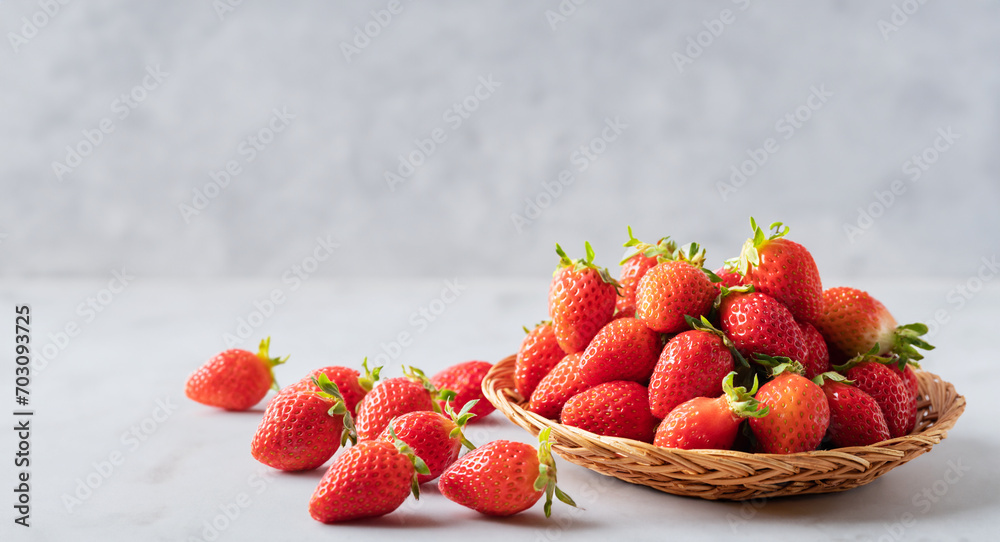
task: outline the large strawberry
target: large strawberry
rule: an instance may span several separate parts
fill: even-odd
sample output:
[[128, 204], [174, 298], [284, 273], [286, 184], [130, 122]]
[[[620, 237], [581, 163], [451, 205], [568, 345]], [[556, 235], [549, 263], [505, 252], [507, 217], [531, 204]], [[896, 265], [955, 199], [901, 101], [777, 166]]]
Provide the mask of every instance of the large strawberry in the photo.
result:
[[530, 396], [526, 409], [549, 419], [557, 419], [565, 403], [573, 396], [585, 390], [589, 387], [585, 381], [581, 379], [579, 368], [581, 353], [567, 354], [538, 385]]
[[619, 380], [604, 383], [591, 388], [572, 397], [563, 407], [560, 417], [561, 423], [605, 436], [625, 438], [651, 443], [659, 420], [651, 414], [649, 407], [649, 395], [646, 387], [636, 382]]
[[188, 398], [203, 404], [235, 411], [247, 410], [257, 404], [266, 394], [269, 389], [279, 390], [273, 376], [272, 368], [286, 361], [289, 357], [275, 358], [269, 355], [269, 337], [261, 341], [258, 353], [240, 349], [230, 349], [216, 355], [190, 375], [186, 383], [185, 392]]
[[646, 381], [651, 374], [661, 348], [660, 336], [644, 325], [642, 321], [635, 318], [622, 318], [611, 321], [598, 332], [581, 356], [579, 364], [580, 379], [589, 387], [602, 383], [617, 380]]
[[648, 270], [658, 264], [661, 259], [672, 259], [677, 247], [675, 243], [667, 237], [661, 238], [655, 245], [641, 242], [634, 237], [631, 227], [628, 227], [629, 240], [623, 246], [634, 248], [635, 252], [620, 262], [621, 268], [618, 281], [620, 286], [619, 295], [616, 304], [616, 317], [627, 317], [635, 315], [635, 292], [639, 281]]
[[554, 329], [550, 321], [543, 321], [530, 331], [524, 328], [527, 334], [521, 345], [516, 357], [514, 375], [515, 389], [525, 399], [529, 398], [538, 384], [566, 355], [556, 340]]
[[800, 322], [798, 323], [806, 349], [807, 354], [804, 359], [800, 360], [805, 369], [805, 374], [806, 378], [812, 379], [823, 373], [831, 370], [830, 358], [827, 346], [823, 336], [813, 325], [806, 322]]
[[411, 492], [419, 499], [418, 474], [427, 474], [427, 467], [420, 458], [415, 456], [406, 444], [396, 438], [394, 443], [378, 440], [365, 441], [346, 450], [329, 468], [319, 483], [309, 502], [310, 515], [315, 519], [324, 523], [333, 523], [385, 515], [398, 508]]
[[472, 401], [478, 401], [470, 412], [476, 417], [471, 418], [470, 423], [475, 423], [493, 412], [495, 408], [485, 397], [482, 390], [482, 381], [492, 367], [491, 363], [484, 361], [467, 361], [449, 367], [434, 375], [430, 380], [434, 387], [439, 390], [450, 390], [455, 393], [455, 397], [439, 401], [439, 405], [443, 412], [446, 403], [450, 402], [454, 409], [463, 409], [466, 404]]
[[762, 354], [775, 357], [784, 356], [800, 362], [809, 356], [801, 331], [790, 311], [782, 304], [766, 294], [755, 292], [728, 291], [724, 289], [719, 311], [721, 329], [744, 357], [750, 358], [755, 354]]
[[705, 251], [696, 244], [692, 243], [675, 251], [675, 260], [663, 261], [647, 271], [640, 280], [636, 292], [636, 316], [644, 322], [650, 329], [665, 333], [675, 333], [687, 329], [685, 314], [696, 318], [709, 313], [718, 291], [713, 284], [714, 275], [701, 267], [705, 257]]
[[725, 335], [706, 321], [697, 321], [692, 318], [689, 323], [696, 328], [674, 336], [662, 350], [649, 382], [649, 401], [652, 414], [662, 420], [678, 405], [696, 397], [718, 397], [722, 392], [722, 380], [734, 367], [733, 345]]
[[341, 366], [329, 366], [313, 370], [308, 375], [297, 382], [280, 389], [278, 395], [302, 391], [321, 391], [313, 381], [324, 373], [337, 387], [343, 397], [348, 412], [354, 413], [358, 404], [371, 389], [378, 380], [381, 367], [370, 370], [367, 365], [367, 358], [363, 361], [364, 375], [355, 369]]
[[550, 516], [553, 493], [564, 503], [575, 506], [573, 500], [556, 486], [556, 468], [549, 440], [550, 429], [546, 428], [539, 433], [539, 447], [537, 451], [529, 444], [504, 440], [495, 440], [468, 453], [456, 462], [441, 475], [438, 485], [441, 494], [452, 501], [487, 515], [496, 516], [509, 516], [531, 508], [545, 493], [546, 499], [544, 510], [546, 517]]
[[761, 387], [755, 397], [762, 405], [768, 408], [768, 415], [760, 418], [750, 418], [749, 423], [761, 449], [765, 453], [787, 454], [816, 450], [828, 429], [830, 418], [830, 409], [824, 392], [816, 383], [802, 376], [804, 370], [800, 363], [784, 358], [774, 358], [759, 355], [756, 359], [759, 363], [772, 366], [773, 379]]
[[914, 429], [916, 423], [917, 401], [908, 384], [894, 367], [898, 367], [899, 362], [898, 358], [887, 358], [874, 355], [875, 346], [870, 352], [856, 357], [845, 364], [834, 368], [852, 381], [856, 387], [871, 396], [879, 405], [885, 418], [891, 439], [907, 435]]
[[789, 228], [778, 222], [771, 224], [770, 229], [775, 231], [769, 237], [751, 216], [752, 237], [746, 241], [740, 256], [739, 270], [746, 278], [746, 283], [754, 286], [754, 290], [768, 295], [785, 304], [798, 321], [813, 322], [820, 316], [822, 287], [818, 269], [812, 256], [806, 248], [799, 244], [784, 238]]
[[918, 360], [924, 357], [916, 348], [928, 350], [935, 348], [920, 337], [928, 331], [927, 325], [917, 323], [898, 326], [895, 319], [882, 303], [864, 291], [847, 287], [836, 287], [825, 290], [822, 294], [822, 312], [815, 325], [830, 344], [846, 357], [850, 358], [866, 353], [878, 344], [878, 355], [894, 354], [905, 360]]
[[817, 377], [816, 381], [820, 384], [827, 399], [830, 409], [830, 422], [828, 433], [831, 443], [836, 447], [867, 446], [890, 438], [888, 426], [881, 409], [876, 401], [869, 395], [853, 385], [843, 377], [835, 373], [826, 373]]
[[462, 429], [474, 415], [469, 411], [476, 405], [475, 400], [466, 404], [460, 413], [456, 413], [446, 404], [447, 416], [431, 411], [417, 411], [401, 415], [390, 422], [390, 426], [383, 431], [380, 438], [388, 442], [394, 442], [396, 438], [408, 444], [415, 455], [421, 458], [427, 466], [429, 473], [419, 474], [417, 480], [419, 484], [435, 479], [456, 460], [463, 445], [471, 450], [475, 448], [464, 436]]
[[755, 376], [752, 389], [748, 391], [743, 387], [733, 387], [735, 371], [727, 374], [722, 380], [721, 387], [724, 393], [717, 397], [696, 397], [679, 405], [671, 411], [656, 429], [654, 444], [662, 447], [686, 449], [716, 449], [727, 450], [732, 448], [736, 439], [739, 427], [743, 419], [751, 417], [764, 417], [768, 412], [767, 407], [763, 407], [752, 397], [759, 387]]
[[411, 367], [408, 377], [399, 377], [385, 380], [368, 393], [359, 405], [356, 418], [358, 439], [363, 441], [377, 438], [395, 417], [414, 411], [432, 411], [438, 408], [438, 404], [426, 386], [428, 383], [422, 373]]
[[557, 243], [556, 247], [560, 262], [550, 286], [548, 301], [549, 316], [552, 320], [557, 340], [565, 352], [570, 353], [582, 351], [602, 326], [612, 319], [614, 313], [617, 294], [617, 282], [610, 277], [606, 268], [599, 268], [593, 263], [594, 252], [590, 244], [586, 243], [586, 259], [571, 260]]
[[328, 379], [324, 373], [313, 382], [318, 391], [283, 392], [270, 402], [254, 436], [251, 446], [251, 455], [263, 464], [285, 471], [309, 470], [319, 467], [329, 459], [348, 438], [354, 438], [351, 415], [337, 386]]

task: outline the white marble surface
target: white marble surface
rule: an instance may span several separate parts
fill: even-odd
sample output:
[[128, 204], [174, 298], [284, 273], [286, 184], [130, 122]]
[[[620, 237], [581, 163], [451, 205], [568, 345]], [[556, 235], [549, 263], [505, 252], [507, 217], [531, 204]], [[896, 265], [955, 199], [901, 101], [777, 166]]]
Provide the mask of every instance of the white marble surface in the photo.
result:
[[[282, 540], [332, 538], [340, 540], [439, 539], [528, 540], [733, 540], [738, 536], [750, 540], [994, 540], [1000, 481], [996, 457], [1000, 442], [993, 413], [996, 357], [994, 344], [1000, 289], [991, 282], [959, 308], [945, 299], [954, 281], [853, 281], [881, 298], [901, 321], [925, 320], [939, 308], [951, 318], [931, 339], [939, 348], [928, 356], [924, 367], [952, 381], [970, 404], [949, 437], [932, 451], [870, 485], [841, 494], [769, 501], [760, 507], [680, 498], [608, 478], [560, 460], [560, 483], [586, 510], [574, 511], [556, 504], [552, 520], [544, 520], [540, 506], [508, 520], [489, 519], [455, 505], [428, 487], [423, 499], [379, 520], [344, 526], [323, 526], [308, 517], [307, 501], [322, 472], [272, 475], [249, 456], [249, 442], [261, 412], [225, 413], [185, 400], [182, 386], [189, 372], [225, 345], [222, 338], [272, 289], [282, 288], [288, 299], [253, 334], [271, 336], [273, 352], [292, 355], [288, 364], [275, 370], [280, 381], [288, 384], [312, 368], [332, 363], [351, 364], [377, 354], [403, 330], [414, 338], [393, 363], [389, 375], [399, 374], [398, 363], [415, 364], [431, 371], [468, 359], [497, 360], [514, 351], [523, 335], [520, 327], [544, 316], [546, 280], [457, 279], [461, 294], [423, 330], [410, 316], [440, 297], [445, 279], [398, 281], [310, 281], [294, 292], [277, 280], [181, 281], [135, 279], [89, 322], [75, 308], [106, 286], [106, 281], [5, 281], [0, 284], [0, 302], [6, 322], [0, 341], [3, 352], [13, 352], [13, 305], [28, 302], [32, 307], [35, 349], [45, 350], [52, 334], [74, 322], [82, 329], [32, 380], [32, 528], [14, 527], [9, 505], [0, 528], [1, 540], [203, 540], [206, 520], [225, 525], [217, 540]], [[88, 498], [69, 511], [63, 500], [117, 451], [123, 460]], [[531, 440], [527, 434], [496, 413], [469, 433], [476, 443], [498, 438]], [[0, 430], [0, 483], [6, 503], [13, 497], [13, 431]], [[0, 379], [5, 420], [11, 421], [13, 360], [5, 354]], [[236, 506], [240, 515], [228, 523], [219, 515]], [[126, 436], [133, 426], [145, 440], [137, 443]], [[949, 472], [955, 464], [962, 468], [961, 477]], [[172, 410], [165, 420], [159, 403]], [[914, 524], [899, 526], [911, 514]]]

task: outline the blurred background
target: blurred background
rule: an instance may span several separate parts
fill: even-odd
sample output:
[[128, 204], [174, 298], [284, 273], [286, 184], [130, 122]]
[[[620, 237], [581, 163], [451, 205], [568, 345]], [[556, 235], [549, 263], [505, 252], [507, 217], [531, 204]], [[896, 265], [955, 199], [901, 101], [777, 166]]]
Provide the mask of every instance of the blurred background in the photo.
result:
[[616, 265], [629, 223], [641, 239], [664, 236], [705, 244], [713, 264], [736, 254], [749, 232], [748, 217], [790, 224], [790, 237], [811, 247], [825, 277], [966, 277], [996, 250], [1000, 199], [1000, 5], [994, 2], [829, 1], [800, 4], [749, 0], [674, 3], [549, 0], [541, 2], [413, 2], [406, 0], [265, 3], [228, 0], [143, 3], [112, 1], [70, 2], [0, 2], [0, 26], [8, 43], [0, 48], [1, 180], [6, 197], [0, 200], [0, 272], [7, 277], [104, 277], [123, 266], [137, 276], [174, 278], [275, 277], [313, 251], [319, 237], [337, 250], [313, 272], [316, 277], [545, 276], [555, 266], [554, 242], [581, 256], [585, 239], [593, 242], [600, 264]]

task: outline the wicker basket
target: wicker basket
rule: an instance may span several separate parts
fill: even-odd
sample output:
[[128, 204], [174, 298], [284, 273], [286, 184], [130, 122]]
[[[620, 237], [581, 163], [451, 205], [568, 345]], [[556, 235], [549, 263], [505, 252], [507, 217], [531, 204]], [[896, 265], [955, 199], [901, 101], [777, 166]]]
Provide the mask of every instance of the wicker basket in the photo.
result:
[[913, 433], [869, 446], [781, 455], [715, 450], [685, 450], [664, 448], [628, 439], [601, 436], [549, 420], [524, 409], [525, 400], [515, 391], [513, 378], [515, 357], [509, 356], [495, 365], [483, 380], [483, 390], [487, 398], [514, 423], [536, 435], [545, 427], [550, 427], [554, 450], [568, 461], [628, 482], [648, 486], [667, 493], [708, 499], [741, 500], [844, 491], [872, 482], [876, 478], [926, 452], [943, 439], [965, 409], [965, 400], [951, 384], [928, 372], [917, 371], [921, 396], [918, 405], [918, 421]]

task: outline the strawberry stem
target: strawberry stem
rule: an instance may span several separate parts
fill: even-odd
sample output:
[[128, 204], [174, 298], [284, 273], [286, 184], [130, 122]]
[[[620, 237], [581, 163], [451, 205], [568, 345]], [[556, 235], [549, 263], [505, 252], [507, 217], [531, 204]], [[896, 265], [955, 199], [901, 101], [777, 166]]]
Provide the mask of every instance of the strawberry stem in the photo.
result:
[[577, 506], [571, 497], [557, 487], [557, 475], [555, 461], [551, 451], [551, 443], [549, 439], [551, 428], [546, 427], [538, 434], [539, 444], [538, 452], [539, 466], [539, 474], [534, 483], [534, 490], [539, 491], [545, 490], [546, 500], [544, 507], [545, 517], [551, 517], [552, 498], [553, 494], [561, 501], [573, 507]]
[[429, 475], [430, 471], [426, 463], [418, 456], [414, 452], [411, 447], [399, 438], [394, 429], [393, 424], [391, 421], [388, 427], [394, 445], [400, 453], [407, 457], [414, 466], [414, 472], [411, 478], [411, 492], [418, 501], [420, 497], [420, 493], [418, 478], [418, 474]]
[[290, 357], [286, 355], [284, 358], [275, 357], [271, 357], [269, 353], [270, 337], [261, 340], [257, 356], [266, 364], [271, 380], [271, 388], [276, 391], [280, 390], [273, 373], [273, 367], [285, 363]]
[[325, 373], [321, 373], [318, 377], [313, 376], [312, 381], [321, 391], [317, 394], [322, 397], [335, 400], [334, 404], [328, 411], [329, 416], [343, 416], [343, 430], [341, 436], [341, 445], [344, 446], [349, 439], [353, 445], [357, 443], [358, 437], [352, 413], [346, 408], [346, 403], [336, 383], [332, 382]]
[[367, 392], [372, 390], [375, 384], [379, 379], [381, 370], [384, 366], [378, 366], [373, 369], [369, 369], [367, 363], [367, 357], [365, 357], [362, 364], [365, 373], [358, 378], [359, 385]]

